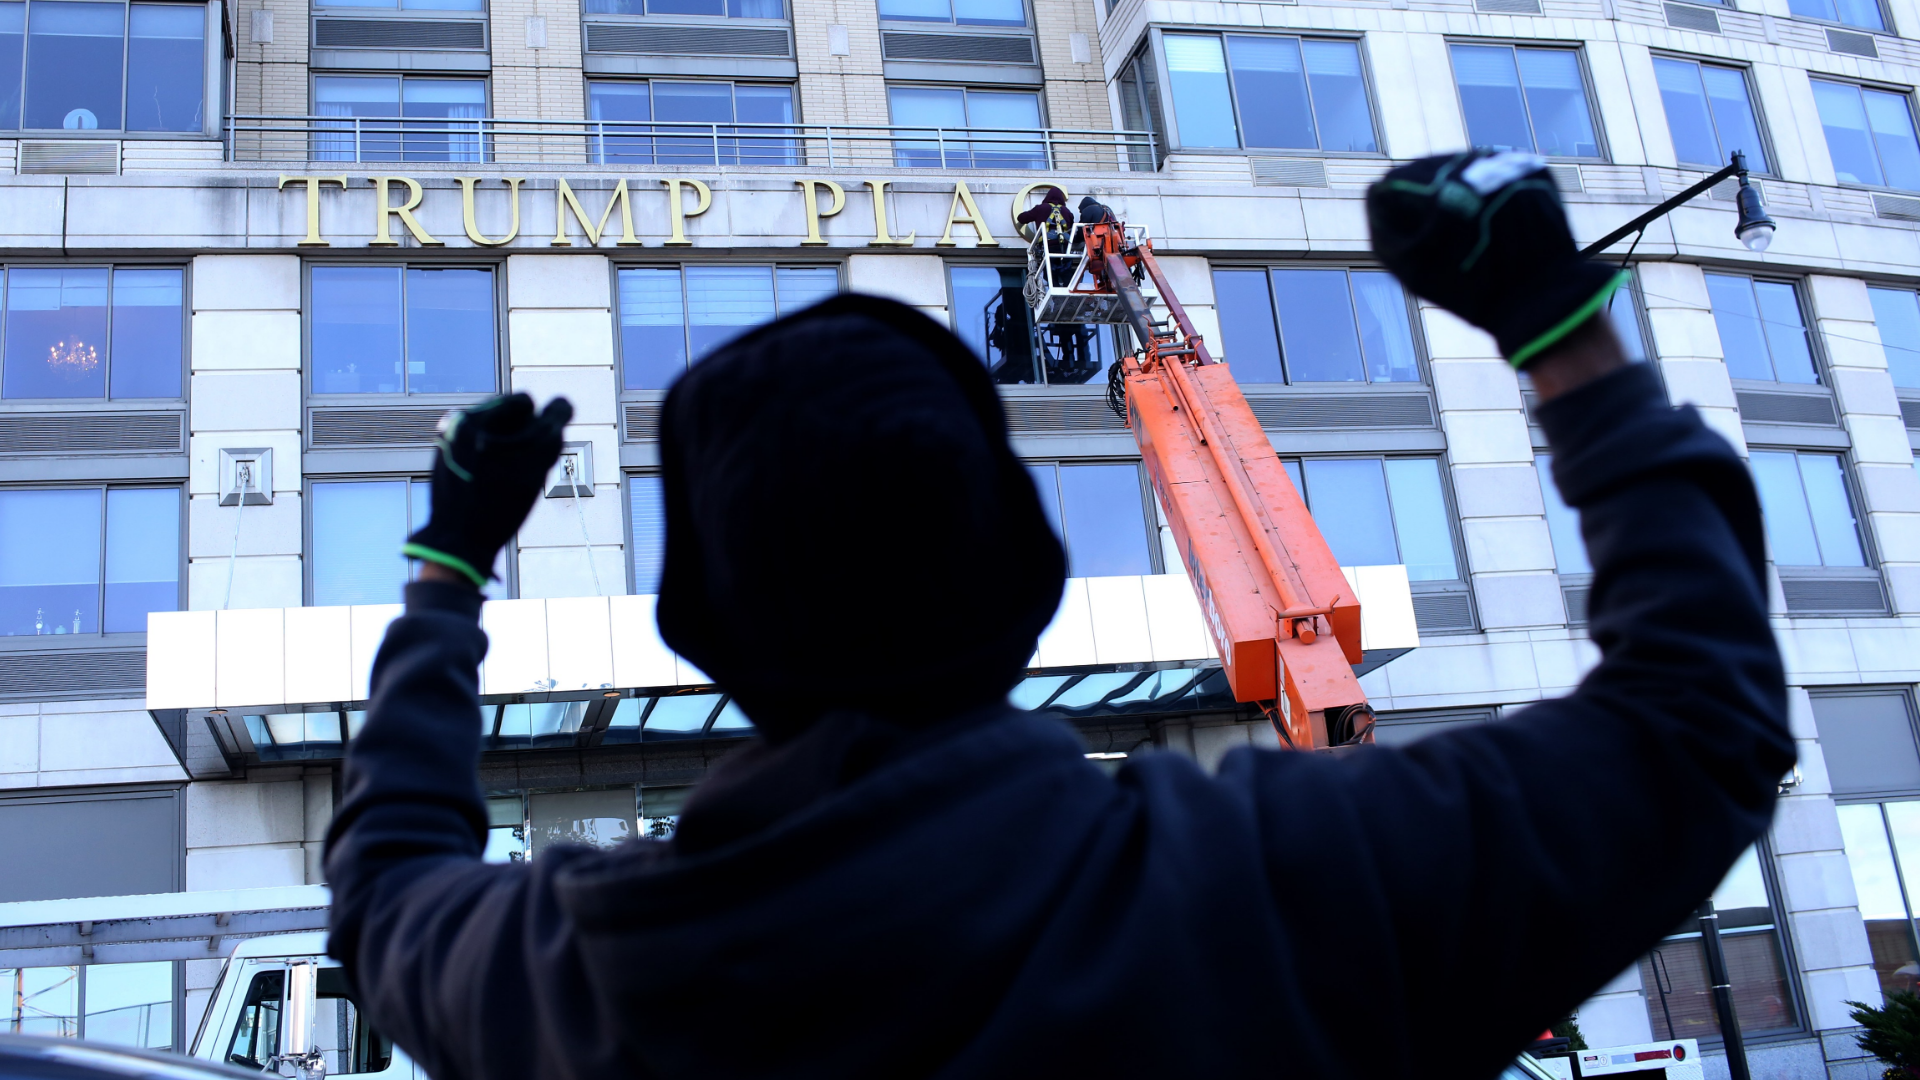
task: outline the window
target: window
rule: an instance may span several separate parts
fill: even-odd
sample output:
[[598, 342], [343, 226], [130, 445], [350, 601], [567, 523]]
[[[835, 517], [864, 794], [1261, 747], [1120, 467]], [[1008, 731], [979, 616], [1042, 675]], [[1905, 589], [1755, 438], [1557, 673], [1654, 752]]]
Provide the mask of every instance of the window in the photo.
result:
[[786, 17], [782, 0], [586, 0], [584, 12], [588, 14], [643, 15], [681, 15], [780, 19]]
[[1885, 31], [1884, 17], [1876, 0], [1789, 0], [1789, 7], [1792, 14], [1799, 17], [1839, 23], [1876, 31]]
[[1838, 810], [1840, 829], [1877, 975], [1884, 993], [1920, 990], [1920, 943], [1916, 943], [1915, 918], [1920, 912], [1920, 798], [1920, 752], [1916, 752], [1913, 705], [1906, 692], [1869, 690], [1814, 695], [1813, 715]]
[[1558, 573], [1562, 576], [1587, 575], [1593, 572], [1581, 532], [1578, 512], [1565, 503], [1551, 475], [1551, 454], [1538, 454], [1534, 459]]
[[1421, 377], [1416, 359], [1409, 307], [1400, 284], [1385, 271], [1333, 269], [1282, 268], [1270, 270], [1215, 270], [1213, 276], [1224, 354], [1240, 383], [1418, 382]]
[[796, 118], [791, 85], [717, 82], [652, 81], [589, 82], [590, 117], [593, 121], [593, 160], [600, 164], [798, 165], [797, 145], [792, 128], [759, 126], [792, 124]]
[[1029, 464], [1045, 514], [1067, 551], [1070, 577], [1133, 576], [1154, 574], [1152, 551], [1156, 533], [1147, 517], [1139, 465], [1132, 463], [1105, 464]]
[[173, 1018], [176, 980], [175, 963], [171, 961], [0, 969], [0, 1032], [71, 1038], [147, 1049], [174, 1050], [175, 1046]]
[[1372, 731], [1376, 744], [1386, 746], [1402, 746], [1442, 732], [1490, 722], [1495, 719], [1494, 714], [1486, 709], [1463, 711], [1384, 713], [1378, 716]]
[[1681, 163], [1716, 170], [1729, 162], [1731, 153], [1744, 150], [1750, 170], [1763, 173], [1769, 171], [1744, 70], [1656, 55], [1653, 61], [1677, 160]]
[[[399, 552], [408, 535], [424, 525], [429, 518], [431, 487], [426, 478], [314, 482], [308, 491], [311, 537], [307, 546], [311, 604], [317, 606], [400, 603], [404, 587], [417, 569]], [[508, 583], [509, 559], [504, 549], [491, 569], [497, 577], [482, 590], [489, 599], [501, 599], [512, 595]]]
[[1378, 149], [1357, 42], [1268, 36], [1167, 33], [1163, 39], [1176, 122], [1182, 148], [1271, 148], [1376, 153]]
[[[1752, 1035], [1791, 1030], [1799, 1023], [1762, 861], [1759, 845], [1746, 850], [1711, 896], [1719, 918], [1722, 946], [1731, 980], [1733, 1009], [1744, 1034]], [[1696, 921], [1690, 918], [1638, 963], [1650, 1023], [1655, 1039], [1717, 1039], [1720, 1035], [1706, 971], [1705, 953]]]
[[1767, 536], [1774, 561], [1780, 567], [1863, 567], [1867, 565], [1859, 525], [1847, 487], [1841, 458], [1831, 454], [1753, 450], [1750, 460], [1762, 504]]
[[1010, 267], [955, 265], [948, 267], [953, 331], [983, 358], [995, 383], [1007, 384], [1083, 385], [1104, 379], [1109, 366], [1128, 341], [1123, 328], [1107, 325], [1050, 324], [1035, 331], [1022, 291], [1024, 271]]
[[692, 265], [684, 267], [624, 268], [618, 272], [619, 327], [625, 390], [663, 390], [689, 366], [739, 334], [781, 315], [794, 313], [838, 292], [838, 270], [831, 267], [781, 267], [742, 265]]
[[315, 265], [310, 276], [309, 361], [313, 394], [488, 394], [497, 388], [493, 271], [483, 268], [440, 268], [352, 265]]
[[1153, 153], [1149, 154], [1144, 147], [1128, 146], [1128, 168], [1137, 171], [1152, 171], [1158, 168], [1168, 150], [1155, 66], [1144, 45], [1122, 68], [1118, 81], [1118, 94], [1121, 106], [1121, 122], [1126, 130], [1149, 132], [1153, 139]]
[[1470, 139], [1475, 146], [1535, 152], [1550, 157], [1598, 158], [1600, 154], [1578, 56], [1574, 50], [1488, 45], [1452, 44], [1451, 49], [1454, 71]]
[[[897, 129], [906, 127], [915, 138], [895, 138], [895, 164], [899, 167], [992, 168], [1011, 169], [1043, 169], [1049, 167], [1045, 144], [1024, 137], [1043, 128], [1039, 95], [1028, 92], [909, 86], [892, 86], [888, 88], [891, 123]], [[946, 132], [972, 128], [1010, 129], [1014, 131], [989, 134], [962, 132], [969, 137], [956, 139]]]
[[1868, 292], [1894, 386], [1905, 388], [1920, 388], [1920, 301], [1912, 289], [1870, 288]]
[[15, 267], [5, 269], [4, 362], [0, 366], [0, 396], [10, 399], [182, 398], [186, 329], [183, 301], [184, 272], [179, 268]]
[[180, 490], [175, 487], [71, 487], [31, 489], [0, 489], [0, 634], [8, 637], [145, 633], [148, 612], [180, 609]]
[[1813, 78], [1811, 83], [1837, 180], [1842, 183], [1920, 190], [1920, 141], [1916, 137], [1908, 94]]
[[878, 8], [880, 19], [890, 20], [984, 26], [1023, 27], [1027, 22], [1023, 0], [879, 0]]
[[1645, 333], [1640, 316], [1640, 306], [1636, 292], [1637, 275], [1630, 277], [1627, 283], [1615, 291], [1608, 304], [1607, 316], [1629, 362], [1641, 362], [1649, 359]]
[[665, 536], [663, 481], [659, 475], [636, 475], [628, 477], [628, 516], [631, 589], [633, 593], [643, 595], [657, 594], [664, 564]]
[[203, 5], [78, 2], [67, 0], [0, 3], [0, 129], [201, 133], [208, 126], [205, 110], [207, 8]]
[[317, 122], [312, 155], [315, 161], [403, 161], [478, 162], [485, 160], [479, 120], [487, 115], [486, 86], [484, 80], [385, 76], [317, 76], [314, 80], [314, 113], [323, 118], [370, 118], [366, 121], [328, 119]]
[[47, 789], [15, 791], [0, 799], [0, 866], [33, 868], [31, 873], [0, 874], [0, 903], [172, 892], [184, 888], [183, 793], [178, 786], [115, 792], [51, 792]]
[[397, 8], [405, 10], [428, 11], [481, 12], [485, 10], [485, 0], [316, 0], [316, 6], [364, 8], [391, 10]]
[[1792, 283], [1751, 279], [1744, 276], [1708, 273], [1705, 277], [1715, 321], [1729, 372], [1732, 378], [1812, 385], [1819, 381], [1796, 287]]
[[1283, 461], [1291, 480], [1302, 495], [1339, 565], [1344, 567], [1405, 564], [1411, 583], [1461, 580], [1438, 461], [1431, 458], [1326, 458]]

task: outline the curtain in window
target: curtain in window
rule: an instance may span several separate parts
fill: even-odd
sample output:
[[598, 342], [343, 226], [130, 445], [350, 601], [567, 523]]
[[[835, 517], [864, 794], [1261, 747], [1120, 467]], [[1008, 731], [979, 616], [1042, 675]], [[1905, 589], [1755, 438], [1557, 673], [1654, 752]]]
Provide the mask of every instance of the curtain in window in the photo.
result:
[[1350, 275], [1358, 316], [1361, 341], [1366, 360], [1367, 376], [1370, 382], [1418, 382], [1420, 378], [1410, 328], [1405, 293], [1391, 274], [1375, 271], [1353, 271]]
[[663, 390], [687, 367], [687, 347], [681, 274], [677, 268], [620, 269], [618, 278], [621, 342], [625, 390]]
[[1241, 145], [1235, 124], [1225, 58], [1220, 37], [1211, 35], [1167, 34], [1163, 38], [1168, 74], [1180, 144], [1185, 147], [1212, 147], [1235, 148]]
[[1048, 165], [1045, 144], [1016, 137], [1041, 128], [1039, 97], [1032, 93], [968, 91], [965, 95], [968, 126], [973, 128], [1014, 129], [1010, 132], [971, 140], [972, 167], [979, 168], [1020, 169], [1045, 169]]
[[967, 126], [964, 90], [915, 87], [890, 87], [889, 94], [891, 123], [897, 128], [910, 128], [905, 134], [916, 137], [894, 139], [895, 164], [900, 167], [964, 167], [969, 156], [964, 141], [956, 138], [953, 131]]
[[775, 310], [771, 268], [762, 266], [691, 266], [684, 269], [686, 282], [690, 360], [697, 362], [717, 347], [748, 329], [773, 319]]
[[1476, 146], [1504, 150], [1532, 151], [1534, 146], [1512, 48], [1504, 46], [1456, 45], [1450, 48], [1458, 88], [1467, 124], [1469, 140]]
[[403, 97], [402, 112], [407, 118], [430, 117], [441, 123], [407, 123], [405, 159], [422, 161], [477, 162], [483, 160], [482, 136], [479, 123], [460, 123], [456, 121], [477, 121], [485, 116], [485, 85], [479, 80], [406, 79], [402, 85]]
[[399, 159], [401, 147], [397, 118], [401, 116], [400, 80], [396, 78], [327, 76], [314, 80], [315, 112], [319, 117], [368, 118], [358, 126], [349, 121], [332, 122], [324, 120], [316, 125], [313, 153], [315, 160], [366, 161], [390, 161]]
[[649, 130], [643, 123], [652, 119], [649, 86], [646, 82], [595, 82], [589, 84], [590, 119], [607, 123], [595, 123], [593, 146], [595, 164], [651, 164], [654, 158], [653, 141], [645, 134]]
[[1302, 42], [1305, 66], [1311, 88], [1314, 116], [1318, 126], [1321, 148], [1328, 151], [1373, 153], [1378, 151], [1357, 43], [1345, 41], [1309, 41]]
[[174, 398], [181, 397], [184, 335], [183, 274], [180, 269], [115, 269], [112, 276], [112, 344], [110, 362], [110, 396], [117, 398]]
[[1248, 147], [1311, 149], [1319, 146], [1299, 40], [1294, 38], [1231, 35], [1227, 41], [1244, 144]]
[[[796, 140], [784, 137], [796, 133], [793, 128], [780, 127], [732, 128], [738, 137], [727, 148], [730, 163], [750, 165], [794, 165], [799, 163]], [[734, 120], [742, 124], [765, 125], [769, 124], [786, 125], [794, 122], [793, 90], [789, 86], [758, 84], [734, 84]]]
[[318, 606], [399, 603], [408, 575], [407, 561], [398, 552], [408, 532], [408, 482], [384, 481], [315, 483], [311, 489], [313, 603]]
[[633, 587], [636, 594], [651, 595], [658, 592], [665, 551], [665, 525], [662, 481], [659, 476], [635, 476], [628, 479], [629, 516], [632, 538], [631, 562]]

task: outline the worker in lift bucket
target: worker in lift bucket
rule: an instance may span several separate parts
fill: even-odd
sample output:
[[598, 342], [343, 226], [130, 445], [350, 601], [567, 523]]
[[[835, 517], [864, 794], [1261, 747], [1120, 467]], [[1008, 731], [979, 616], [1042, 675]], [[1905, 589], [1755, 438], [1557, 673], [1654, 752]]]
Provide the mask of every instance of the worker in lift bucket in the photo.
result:
[[1375, 252], [1411, 289], [1481, 328], [1532, 378], [1560, 492], [1579, 513], [1595, 570], [1588, 619], [1601, 658], [1571, 695], [1416, 743], [1337, 755], [1236, 748], [1212, 775], [1176, 753], [1137, 753], [1111, 775], [1090, 762], [1073, 728], [1007, 703], [1062, 595], [1066, 564], [978, 357], [914, 309], [871, 297], [840, 296], [746, 334], [693, 367], [667, 395], [661, 425], [667, 548], [657, 610], [660, 635], [739, 703], [759, 735], [716, 767], [686, 802], [676, 836], [599, 849], [554, 845], [525, 863], [485, 864], [475, 674], [488, 643], [477, 622], [486, 569], [523, 520], [560, 448], [568, 408], [515, 395], [470, 410], [442, 436], [430, 520], [406, 548], [426, 564], [375, 660], [370, 717], [350, 749], [325, 863], [334, 894], [330, 946], [358, 987], [366, 1017], [440, 1080], [643, 1077], [1049, 1077], [1485, 1078], [1679, 924], [1769, 823], [1778, 779], [1793, 762], [1780, 660], [1767, 621], [1760, 509], [1741, 459], [1688, 408], [1669, 408], [1649, 367], [1627, 363], [1601, 311], [1618, 275], [1578, 257], [1540, 159], [1473, 152], [1398, 167], [1369, 193]]

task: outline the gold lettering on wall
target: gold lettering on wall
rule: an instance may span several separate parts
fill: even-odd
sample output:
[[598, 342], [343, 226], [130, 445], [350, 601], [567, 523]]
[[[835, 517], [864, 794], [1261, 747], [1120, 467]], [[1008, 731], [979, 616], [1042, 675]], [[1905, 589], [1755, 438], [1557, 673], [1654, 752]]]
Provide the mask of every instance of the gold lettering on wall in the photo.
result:
[[912, 246], [917, 236], [917, 232], [910, 232], [905, 238], [895, 238], [890, 235], [888, 216], [886, 206], [886, 189], [891, 180], [864, 180], [873, 192], [873, 207], [875, 222], [875, 239], [869, 242], [869, 246]]
[[627, 181], [623, 178], [618, 183], [611, 194], [606, 208], [596, 224], [590, 224], [586, 213], [565, 179], [557, 179], [556, 202], [556, 233], [549, 246], [573, 246], [566, 232], [567, 213], [570, 209], [587, 237], [590, 246], [597, 246], [616, 205], [620, 206], [622, 234], [617, 246], [641, 246], [634, 232], [629, 191]]
[[[842, 211], [845, 205], [845, 192], [842, 186], [831, 180], [800, 179], [795, 181], [802, 191], [806, 212], [807, 236], [802, 245], [823, 245], [827, 243], [820, 234], [820, 220], [824, 217], [831, 217]], [[824, 212], [818, 207], [818, 191], [819, 187], [825, 187], [830, 195], [830, 206]]]
[[[690, 178], [666, 178], [661, 181], [667, 189], [671, 221], [671, 236], [665, 243], [671, 246], [687, 246], [691, 244], [684, 232], [685, 219], [690, 216], [697, 216], [707, 211], [712, 203], [711, 189], [702, 181]], [[682, 185], [692, 186], [696, 195], [696, 206], [690, 211], [685, 210], [681, 193]]]
[[348, 180], [347, 175], [333, 176], [283, 176], [279, 178], [278, 190], [283, 190], [288, 183], [302, 183], [306, 185], [306, 237], [299, 242], [299, 246], [331, 246], [320, 234], [320, 186], [328, 182], [337, 183], [344, 191]]
[[952, 237], [953, 227], [957, 224], [969, 225], [975, 230], [978, 246], [998, 246], [999, 242], [994, 237], [970, 191], [964, 181], [957, 181], [949, 211], [945, 231], [935, 246], [954, 246], [958, 243]]
[[487, 246], [502, 246], [516, 238], [520, 228], [520, 213], [519, 186], [526, 178], [500, 178], [510, 186], [511, 220], [510, 228], [506, 235], [499, 239], [489, 239], [479, 230], [476, 213], [474, 185], [481, 178], [469, 177], [455, 177], [462, 189], [464, 227], [467, 237], [476, 244]]
[[[443, 246], [443, 242], [431, 237], [421, 226], [411, 212], [422, 203], [423, 190], [419, 182], [411, 178], [382, 176], [371, 178], [375, 186], [376, 236], [369, 246], [397, 246], [398, 242], [390, 236], [391, 217], [397, 216], [418, 243], [428, 246]], [[403, 184], [408, 190], [408, 200], [401, 206], [390, 206], [388, 191], [389, 183]]]
[[1037, 190], [1048, 189], [1059, 190], [1064, 200], [1071, 201], [1071, 195], [1063, 185], [1048, 181], [1040, 181], [1027, 184], [1014, 195], [1010, 207], [1010, 213], [1017, 235], [1026, 236], [1018, 220], [1019, 215], [1027, 209], [1026, 203], [1029, 196]]

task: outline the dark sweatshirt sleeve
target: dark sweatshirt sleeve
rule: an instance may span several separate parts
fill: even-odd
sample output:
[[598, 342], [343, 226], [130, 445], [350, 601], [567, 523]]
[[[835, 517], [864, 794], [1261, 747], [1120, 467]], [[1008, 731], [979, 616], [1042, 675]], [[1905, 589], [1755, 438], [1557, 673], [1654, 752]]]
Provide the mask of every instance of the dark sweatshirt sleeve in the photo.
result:
[[575, 1075], [573, 1066], [605, 1065], [612, 1054], [607, 1033], [583, 1029], [593, 1016], [569, 918], [555, 904], [552, 877], [588, 850], [552, 848], [535, 864], [494, 865], [482, 862], [487, 823], [477, 767], [481, 746], [477, 669], [488, 644], [477, 623], [482, 597], [466, 586], [423, 581], [407, 586], [405, 613], [391, 624], [374, 663], [369, 719], [346, 754], [343, 798], [327, 836], [326, 869], [333, 896], [328, 950], [344, 966], [375, 1029], [391, 1038], [437, 1080]]
[[1338, 760], [1296, 754], [1236, 753], [1223, 765], [1222, 780], [1241, 791], [1257, 821], [1280, 927], [1327, 1067], [1345, 1075], [1490, 1077], [1528, 1042], [1676, 929], [1769, 823], [1778, 780], [1793, 762], [1780, 657], [1767, 619], [1763, 535], [1757, 500], [1743, 461], [1688, 408], [1669, 408], [1651, 367], [1637, 364], [1548, 403], [1538, 414], [1555, 452], [1554, 474], [1566, 501], [1578, 510], [1594, 568], [1588, 629], [1602, 659], [1570, 696], [1534, 705], [1505, 720], [1437, 735], [1406, 748], [1370, 748]]

